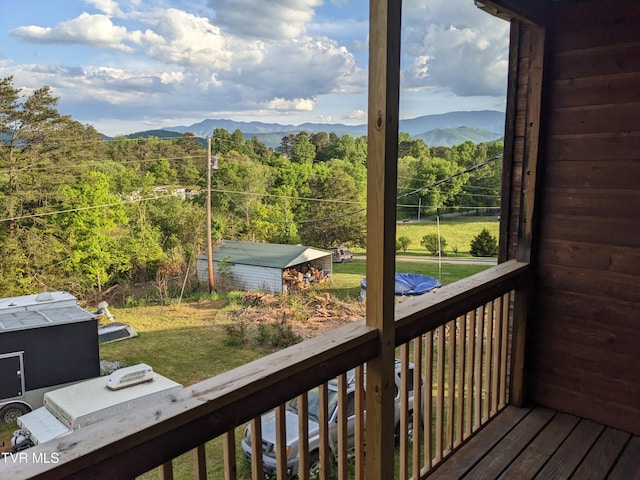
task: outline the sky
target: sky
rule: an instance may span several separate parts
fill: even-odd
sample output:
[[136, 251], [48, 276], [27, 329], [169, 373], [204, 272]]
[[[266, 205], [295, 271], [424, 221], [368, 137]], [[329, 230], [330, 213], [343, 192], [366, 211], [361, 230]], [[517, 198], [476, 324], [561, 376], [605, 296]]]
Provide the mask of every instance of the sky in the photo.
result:
[[[226, 119], [297, 125], [307, 122], [357, 124], [366, 124], [369, 0], [61, 0], [0, 0], [0, 79], [13, 75], [13, 85], [26, 94], [47, 84], [58, 99], [58, 111], [111, 136], [159, 128], [197, 123], [205, 119]], [[487, 110], [504, 111], [507, 79], [509, 24], [478, 9], [472, 0], [404, 0], [402, 20], [400, 119], [454, 111]]]

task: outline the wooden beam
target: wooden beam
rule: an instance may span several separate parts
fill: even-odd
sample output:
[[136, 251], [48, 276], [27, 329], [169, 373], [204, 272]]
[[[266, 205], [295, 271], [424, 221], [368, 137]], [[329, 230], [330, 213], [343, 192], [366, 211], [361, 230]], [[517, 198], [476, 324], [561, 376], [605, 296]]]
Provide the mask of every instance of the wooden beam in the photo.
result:
[[[545, 39], [545, 28], [531, 25], [530, 29], [529, 64], [526, 97], [526, 113], [522, 185], [516, 258], [522, 262], [530, 262], [532, 258], [532, 241], [534, 229], [534, 211], [536, 196], [536, 183], [538, 164], [542, 91]], [[531, 310], [532, 287], [529, 283], [525, 288], [516, 291], [514, 299], [514, 313], [513, 317], [510, 395], [511, 403], [517, 406], [523, 406], [526, 400], [525, 379], [527, 319]]]
[[393, 411], [394, 383], [394, 341], [395, 240], [397, 160], [399, 112], [400, 45], [401, 2], [392, 0], [370, 0], [368, 125], [367, 236], [367, 325], [376, 329], [379, 334], [379, 353], [367, 366], [366, 402], [367, 406], [366, 427], [366, 478], [394, 478], [394, 415]]
[[515, 157], [514, 152], [516, 131], [515, 126], [517, 111], [517, 90], [520, 44], [520, 21], [512, 19], [510, 30], [509, 60], [504, 139], [502, 176], [501, 185], [500, 232], [498, 263], [501, 263], [511, 258], [510, 252], [512, 224], [514, 220], [512, 216], [513, 202], [512, 194]]
[[542, 95], [542, 84], [544, 57], [545, 29], [541, 27], [531, 26], [530, 31], [529, 59], [528, 78], [526, 96], [526, 111], [523, 176], [522, 182], [520, 222], [518, 237], [517, 260], [524, 262], [531, 262], [531, 253], [536, 184], [539, 144]]

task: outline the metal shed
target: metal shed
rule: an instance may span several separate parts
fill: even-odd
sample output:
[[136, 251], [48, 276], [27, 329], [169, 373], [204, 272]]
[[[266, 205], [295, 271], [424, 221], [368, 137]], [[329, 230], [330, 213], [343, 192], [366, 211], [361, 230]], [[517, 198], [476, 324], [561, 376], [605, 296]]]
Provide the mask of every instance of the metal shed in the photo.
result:
[[41, 406], [44, 393], [50, 389], [72, 382], [100, 376], [97, 316], [79, 307], [74, 296], [65, 292], [45, 292], [45, 293], [0, 299], [0, 420], [8, 420], [31, 409]]
[[[239, 290], [257, 290], [278, 294], [304, 288], [309, 285], [329, 279], [332, 273], [332, 255], [330, 251], [307, 246], [225, 240], [216, 246], [213, 256], [214, 278], [216, 285], [223, 285], [227, 288]], [[206, 254], [200, 254], [197, 259], [197, 275], [200, 282], [208, 283], [208, 266]]]

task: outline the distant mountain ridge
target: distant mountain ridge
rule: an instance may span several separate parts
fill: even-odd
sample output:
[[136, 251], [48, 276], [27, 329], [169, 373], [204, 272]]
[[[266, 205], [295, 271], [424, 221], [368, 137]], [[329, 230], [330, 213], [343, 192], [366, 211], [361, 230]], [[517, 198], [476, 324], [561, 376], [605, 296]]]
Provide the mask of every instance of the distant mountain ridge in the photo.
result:
[[[429, 146], [450, 146], [470, 141], [477, 143], [494, 141], [502, 137], [504, 133], [505, 112], [487, 110], [480, 111], [464, 111], [430, 115], [400, 121], [400, 132], [407, 133], [414, 138], [423, 138]], [[349, 125], [337, 123], [306, 123], [298, 125], [285, 125], [274, 123], [254, 122], [242, 122], [225, 119], [207, 119], [189, 126], [177, 126], [143, 132], [137, 132], [126, 136], [133, 138], [144, 136], [161, 136], [162, 131], [182, 134], [188, 132], [200, 137], [210, 136], [217, 127], [232, 132], [239, 129], [247, 139], [255, 136], [267, 146], [276, 147], [280, 145], [282, 137], [302, 131], [334, 133], [339, 136], [345, 135], [360, 136], [367, 134], [367, 124]]]
[[423, 139], [428, 146], [444, 146], [449, 147], [470, 141], [475, 144], [491, 142], [501, 140], [504, 135], [496, 132], [492, 132], [484, 129], [474, 128], [464, 126], [455, 128], [439, 128], [411, 137], [414, 139]]

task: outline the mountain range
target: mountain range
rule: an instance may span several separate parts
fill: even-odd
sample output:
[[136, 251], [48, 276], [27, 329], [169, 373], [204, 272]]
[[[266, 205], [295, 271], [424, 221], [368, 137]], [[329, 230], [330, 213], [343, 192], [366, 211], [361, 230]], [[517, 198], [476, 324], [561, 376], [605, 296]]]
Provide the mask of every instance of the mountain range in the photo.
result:
[[[451, 146], [470, 141], [477, 143], [499, 140], [504, 135], [504, 112], [485, 110], [481, 111], [463, 111], [421, 116], [416, 118], [400, 120], [400, 132], [407, 133], [414, 139], [421, 138], [430, 146]], [[305, 123], [298, 125], [257, 122], [242, 122], [225, 119], [207, 119], [188, 126], [166, 127], [162, 129], [134, 133], [126, 136], [133, 138], [151, 136], [162, 137], [175, 136], [174, 134], [192, 133], [196, 136], [203, 137], [210, 136], [216, 127], [232, 132], [239, 129], [247, 139], [255, 136], [268, 147], [278, 147], [285, 136], [303, 131], [310, 133], [319, 132], [334, 133], [339, 136], [345, 135], [360, 136], [367, 134], [367, 124], [349, 125], [337, 123]]]

